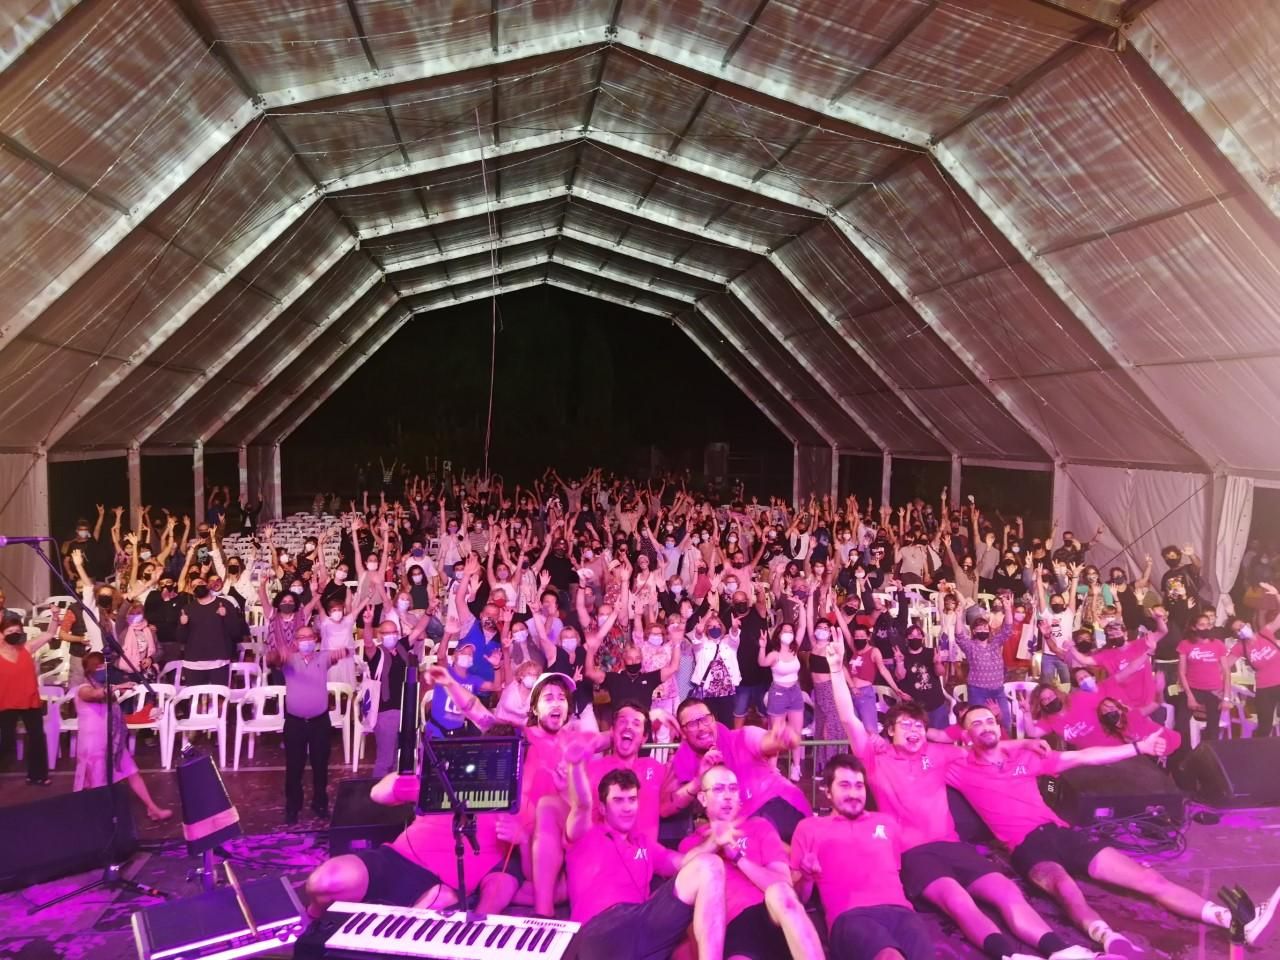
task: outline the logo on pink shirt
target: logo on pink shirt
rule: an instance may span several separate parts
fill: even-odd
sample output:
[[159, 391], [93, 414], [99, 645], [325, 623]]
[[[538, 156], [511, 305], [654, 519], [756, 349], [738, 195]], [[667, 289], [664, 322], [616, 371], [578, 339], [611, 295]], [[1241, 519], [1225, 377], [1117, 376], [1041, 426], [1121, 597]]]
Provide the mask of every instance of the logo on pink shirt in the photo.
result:
[[878, 839], [887, 840], [889, 839], [885, 830], [885, 826], [882, 824], [877, 824], [873, 834], [873, 839]]
[[1029, 773], [1025, 765], [1018, 764], [1013, 771], [1013, 776], [1025, 776]]

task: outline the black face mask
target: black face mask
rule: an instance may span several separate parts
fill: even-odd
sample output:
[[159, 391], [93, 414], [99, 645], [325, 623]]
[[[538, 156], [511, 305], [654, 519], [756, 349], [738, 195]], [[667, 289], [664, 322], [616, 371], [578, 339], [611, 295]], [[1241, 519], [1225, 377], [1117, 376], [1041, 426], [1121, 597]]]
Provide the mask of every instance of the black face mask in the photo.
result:
[[1105, 638], [1105, 644], [1108, 649], [1116, 649], [1122, 647], [1125, 642], [1125, 635], [1114, 636], [1108, 635]]
[[1053, 715], [1061, 712], [1065, 708], [1061, 700], [1055, 700], [1047, 704], [1042, 705], [1041, 709], [1044, 714], [1049, 715]]
[[210, 594], [210, 588], [206, 585], [199, 585], [194, 588], [192, 592], [194, 597], [198, 600], [206, 599]]
[[633, 675], [638, 675], [641, 671], [642, 664], [634, 663], [629, 663], [625, 665], [626, 673]]
[[229, 573], [233, 575], [237, 575], [241, 572], [241, 568], [236, 565], [229, 565], [227, 569]]
[[734, 602], [731, 607], [732, 613], [737, 616], [744, 616], [748, 613], [750, 608], [748, 604], [744, 602]]
[[984, 631], [974, 631], [973, 636], [976, 641], [985, 641], [990, 638], [991, 635], [989, 629]]
[[1060, 613], [1064, 612], [1066, 608], [1065, 604], [1054, 602], [1056, 603], [1051, 603], [1050, 608], [1052, 612], [1056, 613]]
[[97, 597], [97, 605], [100, 607], [109, 607], [112, 603], [112, 599], [111, 595], [101, 595]]
[[281, 604], [278, 611], [283, 614], [293, 614], [296, 610], [296, 606], [291, 603], [286, 604]]
[[869, 645], [869, 639], [858, 637], [853, 638], [853, 643], [856, 648], [862, 649]]
[[26, 637], [24, 632], [15, 632], [3, 635], [5, 642], [15, 646], [23, 645], [25, 643]]
[[1101, 722], [1107, 727], [1116, 728], [1120, 727], [1123, 715], [1121, 711], [1117, 710], [1111, 710], [1099, 714]]
[[913, 652], [918, 652], [922, 651], [924, 646], [922, 638], [908, 638], [908, 649]]

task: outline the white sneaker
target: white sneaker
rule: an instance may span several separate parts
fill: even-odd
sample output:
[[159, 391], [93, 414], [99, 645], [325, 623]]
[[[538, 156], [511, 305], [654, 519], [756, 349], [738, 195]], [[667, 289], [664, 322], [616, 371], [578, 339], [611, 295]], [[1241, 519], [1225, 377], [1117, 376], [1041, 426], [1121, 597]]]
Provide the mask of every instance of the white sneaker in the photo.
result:
[[1244, 929], [1246, 944], [1255, 945], [1274, 932], [1274, 924], [1277, 914], [1277, 908], [1280, 904], [1280, 887], [1267, 899], [1257, 904], [1255, 918], [1246, 925]]
[[1048, 960], [1095, 960], [1100, 954], [1088, 947], [1081, 945], [1073, 945], [1054, 952], [1049, 956]]

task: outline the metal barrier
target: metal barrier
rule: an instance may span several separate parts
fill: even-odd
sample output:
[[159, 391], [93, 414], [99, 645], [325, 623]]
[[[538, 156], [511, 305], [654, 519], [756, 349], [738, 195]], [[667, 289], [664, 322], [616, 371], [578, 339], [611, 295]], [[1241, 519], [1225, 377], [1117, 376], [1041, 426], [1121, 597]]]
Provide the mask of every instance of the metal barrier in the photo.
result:
[[[838, 752], [852, 752], [848, 740], [819, 740], [805, 739], [800, 741], [804, 759], [812, 759], [811, 748], [824, 747], [833, 747]], [[825, 794], [820, 793], [819, 784], [821, 771], [815, 769], [808, 779], [807, 797], [815, 811], [827, 805]], [[661, 751], [669, 751], [673, 753], [681, 746], [679, 742], [667, 744], [647, 742], [639, 748], [646, 753], [657, 753]], [[780, 763], [780, 772], [790, 774], [791, 758], [789, 752], [777, 758], [785, 764]], [[798, 786], [805, 782], [803, 776]]]

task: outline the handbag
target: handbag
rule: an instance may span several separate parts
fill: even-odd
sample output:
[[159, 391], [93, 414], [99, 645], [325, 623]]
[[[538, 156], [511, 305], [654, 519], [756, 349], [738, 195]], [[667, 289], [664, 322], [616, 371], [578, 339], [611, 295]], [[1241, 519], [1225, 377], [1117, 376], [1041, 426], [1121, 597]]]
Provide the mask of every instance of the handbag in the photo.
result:
[[[727, 671], [727, 667], [719, 659], [721, 643], [717, 642], [715, 651], [700, 680], [692, 684], [689, 694], [691, 698], [702, 700], [712, 696], [717, 696], [722, 694], [710, 694], [707, 689], [707, 683], [708, 677], [717, 663], [721, 662], [721, 667]], [[728, 694], [723, 695], [732, 695], [735, 691], [730, 681]]]

